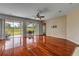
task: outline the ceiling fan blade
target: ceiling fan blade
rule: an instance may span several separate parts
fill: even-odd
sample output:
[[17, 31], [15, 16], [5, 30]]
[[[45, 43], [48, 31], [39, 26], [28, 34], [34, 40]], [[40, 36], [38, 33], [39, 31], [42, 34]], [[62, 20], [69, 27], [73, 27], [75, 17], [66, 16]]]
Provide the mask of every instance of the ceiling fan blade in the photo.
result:
[[39, 12], [38, 12], [36, 16], [39, 17], [40, 17]]
[[33, 16], [31, 17], [37, 18], [37, 16]]
[[46, 16], [41, 16], [39, 17], [44, 18]]

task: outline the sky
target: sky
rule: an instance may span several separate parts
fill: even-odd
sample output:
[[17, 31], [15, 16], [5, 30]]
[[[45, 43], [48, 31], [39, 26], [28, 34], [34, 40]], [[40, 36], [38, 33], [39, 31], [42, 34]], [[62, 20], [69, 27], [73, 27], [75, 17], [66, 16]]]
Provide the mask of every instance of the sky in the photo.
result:
[[16, 22], [5, 22], [11, 25], [11, 27], [19, 27], [20, 25], [20, 23]]

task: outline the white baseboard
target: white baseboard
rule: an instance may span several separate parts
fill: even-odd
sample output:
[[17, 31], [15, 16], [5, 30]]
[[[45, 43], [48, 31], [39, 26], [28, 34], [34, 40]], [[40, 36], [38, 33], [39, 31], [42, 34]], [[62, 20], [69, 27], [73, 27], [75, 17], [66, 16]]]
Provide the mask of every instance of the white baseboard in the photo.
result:
[[70, 41], [75, 43], [79, 45], [79, 42], [72, 40], [67, 39]]

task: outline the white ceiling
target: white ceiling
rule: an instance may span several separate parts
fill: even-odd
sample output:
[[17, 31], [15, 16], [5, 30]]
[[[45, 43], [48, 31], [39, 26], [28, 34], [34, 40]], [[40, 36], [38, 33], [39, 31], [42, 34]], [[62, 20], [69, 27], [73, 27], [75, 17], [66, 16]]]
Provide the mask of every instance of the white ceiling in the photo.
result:
[[[61, 16], [67, 14], [69, 11], [73, 10], [74, 8], [79, 7], [79, 4], [76, 3], [76, 4], [73, 3], [72, 5], [71, 3], [16, 3], [16, 4], [15, 3], [7, 3], [7, 4], [3, 3], [2, 4], [0, 3], [0, 13], [3, 13], [3, 14], [15, 15], [15, 16], [20, 16], [20, 17], [31, 18], [34, 19], [34, 17], [33, 16], [35, 16], [37, 14], [37, 9], [39, 9], [39, 10], [47, 10], [46, 12], [40, 14], [45, 16], [45, 19], [54, 18], [55, 17]], [[60, 11], [60, 10], [62, 10]], [[63, 11], [61, 12], [61, 11]]]

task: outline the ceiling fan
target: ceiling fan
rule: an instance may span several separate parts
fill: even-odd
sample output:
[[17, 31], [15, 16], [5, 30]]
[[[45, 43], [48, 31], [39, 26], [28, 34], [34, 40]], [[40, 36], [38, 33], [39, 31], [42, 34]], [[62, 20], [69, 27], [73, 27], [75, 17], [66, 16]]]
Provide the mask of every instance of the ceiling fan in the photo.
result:
[[43, 18], [45, 18], [45, 16], [41, 16], [39, 11], [36, 15], [36, 18], [39, 18], [41, 20]]
[[42, 14], [48, 12], [48, 8], [43, 8], [45, 9], [39, 10], [38, 8], [37, 13], [34, 17], [40, 19], [40, 21], [43, 17], [44, 18], [46, 17], [40, 14]]

